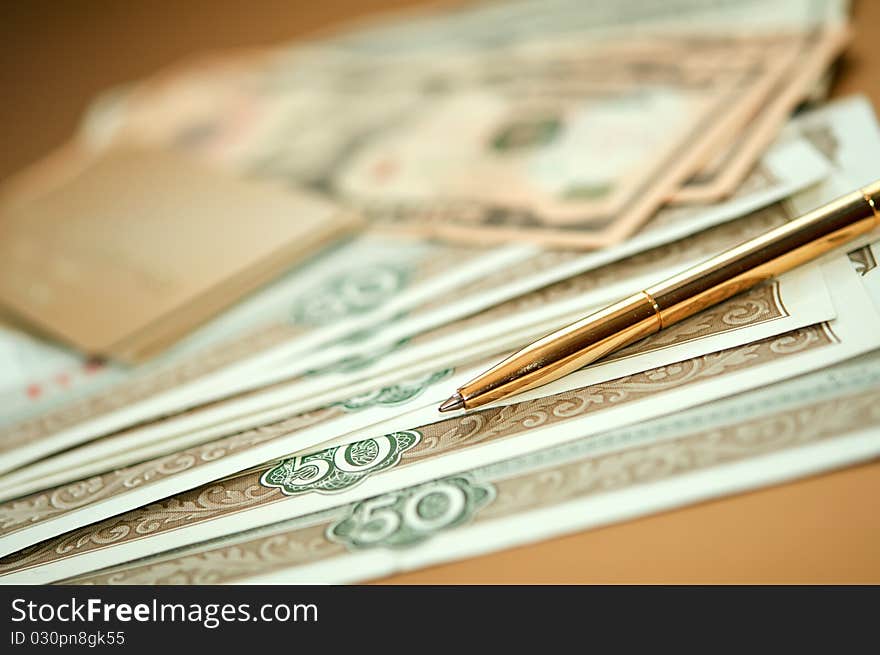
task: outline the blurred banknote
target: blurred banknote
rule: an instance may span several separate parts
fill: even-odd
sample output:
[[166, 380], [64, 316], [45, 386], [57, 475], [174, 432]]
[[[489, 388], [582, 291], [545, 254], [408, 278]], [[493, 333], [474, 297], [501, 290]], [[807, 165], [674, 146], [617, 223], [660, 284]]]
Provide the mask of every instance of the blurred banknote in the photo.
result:
[[103, 95], [92, 105], [72, 145], [18, 178], [1, 201], [21, 206], [75, 175], [81, 163], [123, 147], [169, 149], [244, 177], [302, 190], [368, 218], [362, 232], [331, 244], [169, 346], [185, 319], [134, 333], [115, 346], [138, 366], [96, 361], [0, 318], [0, 583], [154, 584], [188, 583], [354, 582], [501, 549], [869, 460], [880, 454], [880, 233], [875, 231], [543, 387], [468, 412], [440, 413], [436, 407], [462, 382], [540, 336], [876, 179], [880, 129], [871, 105], [859, 97], [819, 105], [834, 61], [848, 41], [847, 3], [834, 0], [630, 0], [607, 2], [512, 0], [424, 10], [362, 23], [307, 41], [191, 58]]

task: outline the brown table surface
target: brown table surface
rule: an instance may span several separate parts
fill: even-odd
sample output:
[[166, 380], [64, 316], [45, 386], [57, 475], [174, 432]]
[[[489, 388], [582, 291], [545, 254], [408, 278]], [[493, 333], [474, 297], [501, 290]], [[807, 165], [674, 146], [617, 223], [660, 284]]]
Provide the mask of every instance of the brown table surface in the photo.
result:
[[[388, 583], [623, 583], [706, 582], [880, 583], [880, 462], [857, 467], [488, 555], [388, 578]], [[278, 42], [385, 9], [424, 4], [413, 0], [341, 0], [238, 3], [232, 0], [140, 1], [87, 0], [62, 3], [36, 0], [26, 3], [5, 3], [0, 28], [0, 82], [5, 100], [0, 105], [0, 124], [3, 136], [0, 152], [0, 180], [52, 150], [69, 138], [89, 100], [102, 89], [145, 75], [193, 52]], [[880, 53], [875, 26], [880, 25], [880, 1], [864, 0], [855, 4], [855, 37], [834, 88], [835, 95], [862, 92], [880, 108]]]

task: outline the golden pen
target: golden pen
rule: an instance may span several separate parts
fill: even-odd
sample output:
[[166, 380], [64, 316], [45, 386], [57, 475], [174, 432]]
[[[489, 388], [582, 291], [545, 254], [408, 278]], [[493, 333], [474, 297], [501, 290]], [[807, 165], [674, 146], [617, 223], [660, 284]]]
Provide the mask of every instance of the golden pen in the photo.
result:
[[462, 386], [439, 407], [440, 411], [475, 408], [497, 400], [553, 381], [585, 366], [615, 351], [695, 314], [759, 283], [815, 258], [880, 226], [880, 180], [870, 185], [848, 194], [785, 224], [724, 252], [539, 339]]

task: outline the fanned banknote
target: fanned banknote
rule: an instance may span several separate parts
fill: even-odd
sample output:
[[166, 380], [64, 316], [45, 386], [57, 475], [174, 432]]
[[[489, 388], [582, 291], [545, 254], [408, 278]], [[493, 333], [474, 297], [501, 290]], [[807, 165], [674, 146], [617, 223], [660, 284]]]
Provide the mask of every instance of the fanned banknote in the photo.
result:
[[[364, 494], [380, 485], [408, 484], [429, 472], [454, 473], [471, 459], [470, 450], [477, 452], [484, 462], [570, 440], [573, 436], [654, 417], [822, 367], [880, 347], [880, 317], [871, 299], [880, 293], [877, 275], [862, 276], [850, 258], [842, 255], [826, 264], [826, 273], [839, 295], [836, 319], [597, 384], [591, 367], [499, 406], [457, 417], [440, 418], [432, 405], [345, 435], [328, 450], [306, 454], [237, 476], [204, 487], [166, 501], [167, 507], [151, 505], [37, 545], [38, 540], [82, 522], [81, 515], [109, 515], [147, 502], [150, 486], [160, 498], [213, 468], [214, 478], [223, 465], [223, 446], [245, 447], [224, 458], [228, 460], [254, 458], [310, 437], [323, 420], [340, 421], [333, 408], [307, 416], [305, 429], [291, 431], [291, 421], [274, 427], [285, 431], [281, 438], [273, 439], [273, 430], [254, 431], [198, 451], [186, 453], [3, 504], [0, 514], [0, 551], [26, 550], [3, 561], [12, 580], [40, 580], [52, 567], [30, 565], [47, 555], [67, 566], [87, 566], [98, 558], [107, 563], [116, 549], [107, 544], [118, 540], [120, 557], [174, 547], [255, 521], [277, 520], [286, 506], [295, 512], [317, 509], [325, 502], [335, 503], [348, 494]], [[340, 472], [309, 461], [329, 459], [341, 462], [342, 472], [358, 473], [340, 480]], [[364, 447], [367, 453], [348, 469], [354, 452]], [[397, 433], [416, 435], [413, 439], [398, 441]], [[155, 521], [158, 516], [179, 517], [168, 521]], [[296, 497], [296, 503], [278, 503], [291, 496]], [[130, 529], [145, 520], [144, 529]]]
[[[299, 42], [191, 58], [103, 95], [91, 106], [74, 141], [4, 186], [0, 203], [25, 203], [76, 175], [93, 157], [130, 145], [172, 149], [234, 174], [305, 190], [367, 215], [370, 223], [249, 296], [147, 363], [133, 367], [93, 360], [28, 332], [8, 316], [0, 317], [0, 583], [165, 584], [355, 582], [494, 551], [869, 460], [880, 454], [880, 231], [871, 232], [545, 386], [467, 412], [439, 413], [438, 406], [456, 387], [530, 341], [876, 179], [880, 129], [868, 101], [856, 97], [792, 114], [815, 90], [847, 42], [847, 2], [831, 0], [660, 1], [513, 0], [380, 16]], [[183, 323], [155, 325], [116, 345], [133, 360], [165, 349]]]
[[467, 14], [474, 30], [460, 35], [447, 32], [464, 14], [441, 14], [399, 31], [424, 30], [426, 47], [401, 55], [388, 35], [364, 48], [369, 31], [305, 47], [264, 51], [247, 58], [249, 66], [212, 59], [168, 71], [97, 107], [86, 135], [99, 146], [129, 141], [176, 145], [257, 176], [293, 180], [370, 211], [378, 220], [395, 228], [459, 240], [490, 242], [523, 240], [561, 248], [594, 248], [619, 242], [647, 221], [669, 198], [710, 202], [732, 193], [761, 155], [796, 104], [806, 96], [845, 44], [844, 11], [840, 2], [779, 1], [757, 21], [747, 7], [702, 7], [688, 2], [676, 10], [689, 13], [691, 29], [669, 27], [672, 9], [637, 12], [635, 2], [610, 11], [561, 3], [520, 3], [508, 9], [502, 33], [488, 19], [498, 8]]
[[880, 398], [880, 358], [874, 352], [817, 372], [633, 427], [598, 434], [560, 446], [482, 466], [260, 528], [228, 535], [199, 545], [62, 580], [67, 584], [176, 584], [356, 582], [506, 548], [635, 517], [869, 460], [880, 454], [880, 417], [875, 409]]

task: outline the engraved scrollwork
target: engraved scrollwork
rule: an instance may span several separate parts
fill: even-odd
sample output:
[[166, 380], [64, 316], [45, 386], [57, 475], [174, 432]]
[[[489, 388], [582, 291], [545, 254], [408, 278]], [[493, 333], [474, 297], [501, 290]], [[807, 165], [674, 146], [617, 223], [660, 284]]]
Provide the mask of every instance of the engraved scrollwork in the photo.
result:
[[[856, 396], [828, 399], [815, 404], [787, 409], [734, 424], [711, 427], [664, 442], [632, 447], [627, 450], [588, 456], [547, 468], [529, 469], [515, 476], [492, 481], [495, 499], [470, 518], [475, 522], [504, 518], [533, 509], [547, 508], [569, 500], [633, 487], [826, 439], [831, 439], [880, 421], [880, 390], [873, 388]], [[330, 540], [321, 538], [319, 531], [323, 526], [307, 526], [242, 544], [214, 548], [208, 552], [176, 557], [166, 561], [86, 576], [69, 582], [92, 583], [139, 583], [227, 581], [261, 575], [342, 554]], [[358, 504], [353, 504], [340, 514], [344, 517], [353, 515]], [[401, 498], [413, 493], [419, 486], [397, 493]]]
[[318, 525], [276, 535], [271, 535], [232, 545], [220, 546], [202, 553], [180, 556], [170, 560], [96, 573], [66, 581], [77, 584], [216, 584], [255, 574], [265, 574], [277, 569], [319, 560], [344, 552], [344, 547], [326, 539], [323, 534], [326, 526]]
[[[759, 416], [742, 423], [706, 429], [669, 441], [593, 457], [559, 465], [540, 474], [528, 473], [496, 482], [499, 491], [496, 502], [475, 518], [479, 521], [505, 516], [515, 512], [602, 492], [657, 480], [723, 463], [741, 460], [837, 436], [866, 425], [876, 425], [880, 418], [880, 391], [874, 389], [855, 397], [834, 398], [806, 407], [797, 407], [766, 416]], [[540, 483], [549, 479], [553, 484]]]
[[44, 438], [84, 420], [111, 412], [165, 390], [179, 386], [218, 369], [241, 357], [288, 339], [302, 329], [280, 324], [267, 326], [244, 335], [199, 351], [163, 368], [124, 380], [120, 383], [41, 415], [0, 429], [0, 452], [11, 450], [25, 443]]
[[[784, 223], [788, 220], [788, 216], [780, 206], [772, 206], [732, 223], [724, 224], [676, 242], [664, 245], [577, 275], [529, 292], [493, 306], [470, 317], [431, 330], [413, 339], [412, 343], [422, 342], [471, 327], [484, 324], [556, 302], [567, 300], [619, 281], [623, 277], [634, 277], [647, 274], [658, 269], [676, 266], [704, 254], [709, 255]], [[673, 337], [666, 331], [653, 336], [655, 345]], [[684, 330], [693, 329], [693, 322], [689, 327], [676, 326], [674, 335], [681, 339]], [[722, 319], [716, 315], [718, 310], [712, 310], [713, 321], [719, 323], [718, 330], [723, 328]], [[729, 308], [742, 301], [736, 298], [724, 306]], [[738, 309], [739, 317], [743, 322], [747, 320], [743, 309]], [[743, 325], [731, 322], [729, 326]], [[693, 320], [701, 321], [704, 317]]]
[[732, 326], [741, 326], [755, 323], [759, 319], [764, 320], [764, 317], [771, 317], [771, 309], [770, 304], [766, 298], [751, 297], [744, 299], [742, 303], [735, 304], [727, 311], [722, 314], [720, 318], [724, 324]]
[[770, 348], [774, 353], [781, 354], [793, 354], [804, 350], [821, 338], [819, 331], [812, 327], [792, 331], [772, 340], [770, 344]]
[[[422, 441], [402, 455], [401, 464], [406, 465], [443, 453], [530, 430], [539, 425], [544, 425], [586, 414], [611, 402], [619, 404], [668, 390], [686, 386], [694, 381], [721, 376], [762, 362], [833, 342], [821, 326], [812, 326], [785, 335], [722, 351], [609, 382], [530, 401], [473, 413], [420, 427]], [[88, 534], [95, 531], [97, 526], [70, 536], [69, 543], [76, 543], [80, 549], [90, 543]], [[184, 504], [180, 506], [182, 517], [192, 510], [184, 503], [189, 500], [198, 501], [184, 495], [173, 500]], [[50, 540], [42, 557], [57, 557]], [[121, 522], [111, 520], [99, 525], [106, 530]], [[223, 504], [212, 500], [215, 490], [206, 498], [218, 507]], [[235, 512], [237, 507], [224, 507], [219, 512]], [[160, 504], [149, 508], [157, 511], [164, 505]], [[8, 558], [2, 564], [16, 566]], [[40, 557], [28, 554], [29, 562]], [[116, 538], [115, 533], [100, 538]], [[250, 502], [251, 498], [245, 494], [244, 500]], [[264, 502], [262, 498], [253, 502]]]
[[609, 405], [622, 404], [642, 397], [685, 386], [699, 380], [717, 377], [729, 372], [756, 364], [774, 357], [793, 354], [832, 342], [819, 326], [811, 326], [775, 337], [653, 369], [615, 380], [525, 402], [471, 413], [462, 418], [457, 417], [418, 428], [423, 434], [422, 443], [404, 455], [402, 462], [414, 462], [433, 455], [496, 439], [522, 431], [583, 415]]
[[16, 554], [0, 560], [0, 571], [13, 563], [16, 568], [82, 552], [135, 537], [145, 536], [173, 526], [204, 520], [236, 510], [262, 503], [270, 499], [283, 497], [277, 489], [267, 489], [258, 483], [256, 476], [252, 474], [250, 483], [234, 480], [210, 485], [121, 515], [93, 525], [78, 529], [59, 538], [42, 544], [40, 549], [22, 554]]
[[27, 497], [0, 505], [0, 534], [7, 534], [27, 526], [84, 506], [101, 499], [107, 499], [119, 493], [157, 481], [221, 458], [231, 453], [251, 447], [289, 433], [296, 429], [313, 425], [338, 415], [339, 409], [325, 408], [296, 416], [268, 426], [264, 426], [130, 467], [63, 486], [47, 492], [39, 492]]

